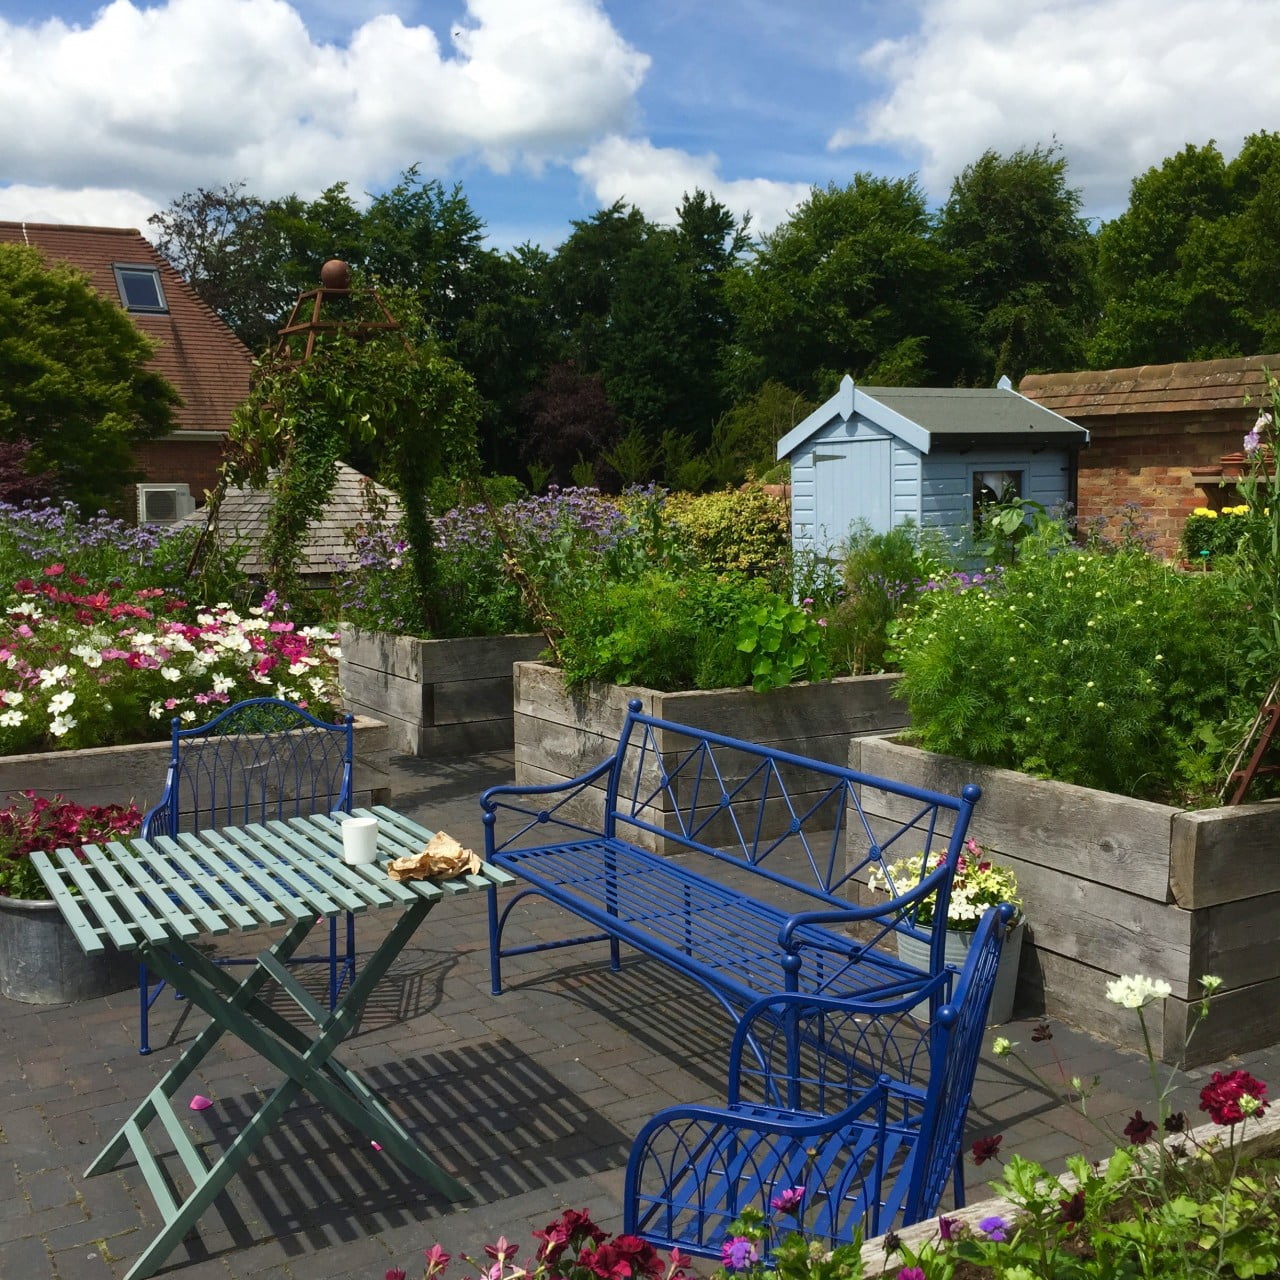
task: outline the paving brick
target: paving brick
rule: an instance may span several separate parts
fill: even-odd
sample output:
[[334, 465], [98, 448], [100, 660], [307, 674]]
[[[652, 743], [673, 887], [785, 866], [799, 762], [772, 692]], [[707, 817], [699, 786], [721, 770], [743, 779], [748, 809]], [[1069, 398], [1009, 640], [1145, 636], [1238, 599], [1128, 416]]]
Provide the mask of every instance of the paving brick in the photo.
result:
[[[590, 1209], [605, 1229], [620, 1229], [623, 1172], [630, 1141], [642, 1122], [665, 1105], [722, 1099], [730, 1033], [722, 1013], [703, 992], [634, 953], [612, 974], [603, 947], [587, 947], [520, 958], [506, 965], [507, 992], [489, 994], [486, 906], [478, 897], [442, 907], [370, 1001], [362, 1025], [340, 1052], [386, 1099], [393, 1112], [474, 1194], [452, 1206], [304, 1094], [164, 1269], [180, 1280], [378, 1280], [393, 1263], [419, 1276], [423, 1249], [437, 1240], [452, 1252], [473, 1252], [502, 1232], [529, 1251], [530, 1233], [568, 1207]], [[185, 1001], [158, 1004], [156, 1053], [136, 1054], [133, 996], [124, 993], [80, 1006], [43, 1008], [0, 1003], [0, 1278], [39, 1280], [56, 1273], [40, 1237], [49, 1239], [62, 1280], [83, 1276], [121, 1280], [161, 1220], [141, 1174], [128, 1160], [116, 1171], [84, 1180], [86, 1163], [206, 1022]], [[1058, 1170], [1071, 1151], [1105, 1154], [1107, 1141], [1010, 1058], [982, 1062], [966, 1137], [1003, 1131], [1003, 1152], [1027, 1154]], [[1030, 1018], [1002, 1030], [1047, 1077], [1099, 1076], [1090, 1107], [1112, 1121], [1150, 1104], [1146, 1062], [1068, 1027], [1055, 1025], [1053, 1041], [1032, 1045]], [[217, 1106], [181, 1119], [210, 1153], [223, 1148], [257, 1111], [281, 1074], [226, 1036], [174, 1100], [203, 1091]], [[482, 835], [475, 798], [484, 785], [503, 780], [504, 757], [449, 764], [447, 785], [432, 762], [402, 760], [396, 765], [411, 793], [431, 796], [414, 815], [478, 848]], [[531, 936], [564, 937], [574, 923], [559, 911], [531, 900], [512, 927]], [[1176, 1077], [1175, 1104], [1191, 1110], [1212, 1067]], [[359, 923], [362, 950], [386, 934], [390, 912]], [[1277, 1078], [1280, 1052], [1240, 1060], [1262, 1078]], [[971, 1200], [1001, 1167], [968, 1167]], [[272, 1002], [286, 1018], [295, 1016], [288, 1002]]]

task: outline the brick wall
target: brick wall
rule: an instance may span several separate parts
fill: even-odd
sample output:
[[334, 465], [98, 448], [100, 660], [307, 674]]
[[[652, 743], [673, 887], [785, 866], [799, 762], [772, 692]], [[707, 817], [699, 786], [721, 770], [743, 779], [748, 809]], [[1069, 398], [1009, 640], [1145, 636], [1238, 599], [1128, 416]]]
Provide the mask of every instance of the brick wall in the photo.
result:
[[143, 443], [135, 448], [136, 465], [143, 473], [146, 481], [156, 483], [187, 483], [197, 505], [204, 505], [204, 493], [216, 486], [225, 441], [216, 437], [209, 440], [161, 440]]
[[1242, 406], [1239, 410], [1218, 410], [1193, 414], [1137, 414], [1082, 416], [1078, 420], [1091, 431], [1091, 443], [1079, 455], [1078, 508], [1082, 521], [1102, 516], [1110, 533], [1118, 531], [1123, 507], [1131, 502], [1142, 508], [1146, 527], [1156, 536], [1156, 551], [1168, 556], [1176, 555], [1186, 517], [1197, 506], [1221, 507], [1235, 502], [1235, 488], [1204, 477], [1193, 477], [1190, 468], [1215, 465], [1222, 455], [1240, 450], [1243, 436], [1256, 418], [1256, 410]]

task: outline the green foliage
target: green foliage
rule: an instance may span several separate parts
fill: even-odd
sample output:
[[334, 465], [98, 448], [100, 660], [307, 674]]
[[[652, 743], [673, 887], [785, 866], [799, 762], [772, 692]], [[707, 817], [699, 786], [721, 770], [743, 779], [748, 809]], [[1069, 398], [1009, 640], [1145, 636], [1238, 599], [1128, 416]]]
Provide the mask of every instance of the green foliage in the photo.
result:
[[748, 655], [751, 665], [751, 683], [756, 692], [766, 692], [803, 679], [822, 680], [830, 675], [830, 665], [822, 621], [814, 619], [808, 610], [772, 592], [749, 610], [739, 623], [737, 634], [737, 649]]
[[1276, 301], [1280, 275], [1274, 255], [1280, 182], [1280, 134], [1262, 132], [1247, 136], [1239, 154], [1228, 163], [1214, 144], [1190, 145], [1133, 180], [1128, 209], [1098, 233], [1098, 265], [1104, 311], [1087, 355], [1094, 368], [1245, 355], [1275, 349], [1280, 342], [1280, 304]]
[[754, 260], [736, 269], [726, 283], [739, 323], [739, 344], [732, 356], [730, 376], [737, 389], [746, 392], [772, 379], [812, 397], [823, 397], [846, 372], [862, 383], [882, 378], [911, 385], [950, 382], [972, 362], [966, 356], [970, 323], [957, 294], [958, 264], [934, 239], [925, 196], [915, 178], [890, 179], [859, 172], [848, 185], [816, 188], [788, 220], [760, 241]]
[[668, 496], [665, 505], [665, 517], [682, 530], [699, 562], [714, 573], [736, 572], [754, 576], [775, 576], [786, 561], [790, 544], [790, 520], [787, 505], [755, 486], [737, 490], [729, 489], [707, 494], [676, 493]]
[[736, 484], [746, 477], [763, 479], [779, 465], [776, 459], [776, 444], [787, 432], [816, 408], [816, 404], [777, 381], [768, 380], [754, 392], [737, 403], [717, 421], [712, 433], [709, 458], [715, 480], [721, 485]]
[[904, 674], [902, 692], [910, 704], [914, 738], [928, 749], [1077, 784], [1175, 803], [1206, 804], [1224, 750], [1219, 735], [1238, 707], [1249, 677], [1242, 660], [1250, 627], [1237, 590], [1223, 575], [1187, 575], [1129, 548], [1108, 556], [1059, 550], [1038, 541], [1025, 544], [1019, 558], [994, 584], [929, 591], [899, 631], [894, 655]]
[[518, 501], [527, 495], [527, 488], [516, 476], [499, 474], [478, 476], [461, 476], [450, 474], [436, 477], [428, 487], [428, 508], [434, 516], [440, 516], [450, 510], [488, 502], [497, 508]]
[[602, 461], [617, 475], [624, 486], [638, 484], [650, 477], [654, 468], [656, 452], [644, 433], [637, 428], [631, 428], [613, 446], [602, 453]]
[[697, 571], [681, 574], [652, 570], [633, 578], [611, 581], [578, 597], [562, 614], [564, 631], [560, 646], [562, 668], [570, 686], [592, 679], [668, 690], [741, 686], [750, 678], [751, 659], [730, 643], [745, 612], [767, 596], [763, 587], [743, 579], [725, 579]]
[[1217, 511], [1209, 508], [1198, 508], [1187, 518], [1181, 542], [1182, 553], [1186, 559], [1195, 563], [1206, 564], [1215, 558], [1229, 555], [1235, 552], [1246, 535], [1249, 508], [1247, 503]]
[[1085, 340], [1096, 313], [1093, 279], [1093, 238], [1081, 213], [1081, 192], [1066, 185], [1067, 157], [1056, 143], [1046, 147], [1021, 148], [1005, 158], [990, 149], [956, 178], [938, 220], [937, 242], [963, 264], [960, 295], [976, 316], [980, 361], [967, 372], [972, 383], [989, 386], [1002, 374], [1017, 383], [1027, 371], [1080, 368]]
[[851, 529], [841, 569], [843, 582], [839, 600], [829, 614], [828, 641], [835, 664], [840, 670], [855, 674], [885, 670], [890, 625], [904, 609], [914, 604], [926, 584], [946, 574], [952, 567], [948, 551], [938, 538], [929, 536], [909, 521], [885, 533], [876, 533], [862, 520]]
[[31, 445], [23, 466], [29, 473], [52, 472], [60, 494], [88, 510], [119, 510], [122, 486], [135, 477], [133, 446], [173, 429], [173, 407], [181, 402], [176, 390], [161, 376], [146, 367], [156, 348], [120, 307], [97, 294], [82, 273], [59, 263], [47, 267], [38, 251], [22, 245], [0, 244], [0, 440]]
[[477, 406], [471, 379], [426, 334], [415, 343], [410, 335], [396, 331], [358, 338], [341, 330], [317, 346], [311, 359], [296, 364], [286, 353], [263, 365], [249, 400], [237, 410], [231, 433], [234, 453], [224, 472], [230, 480], [263, 484], [270, 470], [273, 500], [264, 546], [271, 584], [282, 596], [296, 596], [296, 569], [306, 527], [324, 510], [339, 459], [356, 459], [397, 492], [403, 505], [408, 561], [429, 624], [435, 609], [435, 584], [428, 503], [429, 485], [444, 472], [464, 472], [474, 467]]

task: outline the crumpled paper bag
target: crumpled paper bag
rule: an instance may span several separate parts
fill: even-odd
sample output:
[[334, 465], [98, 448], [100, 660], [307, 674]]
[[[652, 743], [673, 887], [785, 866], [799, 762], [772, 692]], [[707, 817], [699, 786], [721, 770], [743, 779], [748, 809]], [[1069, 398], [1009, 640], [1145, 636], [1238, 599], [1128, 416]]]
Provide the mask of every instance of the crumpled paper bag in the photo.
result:
[[477, 873], [481, 866], [481, 859], [470, 850], [462, 847], [454, 838], [443, 832], [437, 832], [418, 854], [393, 859], [388, 865], [388, 875], [397, 882], [441, 877], [448, 878]]

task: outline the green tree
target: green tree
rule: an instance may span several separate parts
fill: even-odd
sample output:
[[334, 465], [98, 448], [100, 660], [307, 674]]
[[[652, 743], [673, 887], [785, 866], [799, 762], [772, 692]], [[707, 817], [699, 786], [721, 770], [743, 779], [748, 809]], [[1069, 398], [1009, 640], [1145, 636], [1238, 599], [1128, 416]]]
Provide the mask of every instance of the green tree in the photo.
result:
[[1280, 193], [1280, 135], [1264, 132], [1247, 137], [1238, 156], [1228, 164], [1213, 141], [1202, 147], [1190, 145], [1133, 181], [1127, 211], [1101, 228], [1098, 237], [1098, 276], [1103, 300], [1101, 320], [1088, 354], [1092, 364], [1121, 366], [1245, 355], [1273, 349], [1280, 340], [1280, 305], [1276, 292], [1280, 269], [1275, 247], [1280, 226], [1276, 203]]
[[960, 297], [974, 311], [981, 363], [971, 371], [971, 382], [989, 385], [1003, 374], [1018, 382], [1027, 371], [1074, 369], [1082, 366], [1086, 337], [1095, 317], [1096, 302], [1093, 284], [1093, 238], [1082, 216], [1080, 191], [1066, 185], [1067, 160], [1056, 145], [1020, 149], [1005, 158], [990, 149], [958, 175], [938, 219], [937, 242], [961, 263]]
[[[405, 529], [422, 624], [434, 631], [446, 603], [438, 598], [428, 497], [432, 483], [441, 476], [474, 472], [477, 402], [472, 381], [413, 313], [413, 294], [390, 290], [385, 301], [404, 318], [404, 328], [363, 334], [348, 329], [322, 335], [310, 360], [299, 362], [283, 351], [265, 362], [248, 400], [237, 411], [231, 430], [232, 451], [223, 474], [228, 483], [269, 484], [273, 497], [264, 546], [272, 586], [286, 598], [296, 598], [298, 558], [307, 526], [324, 509], [333, 486], [338, 459], [355, 463], [398, 492], [405, 514]], [[351, 304], [358, 306], [363, 295], [357, 290]]]
[[282, 237], [267, 216], [267, 205], [259, 198], [246, 192], [242, 182], [184, 192], [163, 211], [150, 216], [148, 221], [157, 233], [156, 246], [206, 304], [212, 308], [252, 350], [259, 351], [274, 341], [276, 331], [297, 293], [285, 283], [283, 272], [286, 248]]
[[924, 195], [915, 178], [890, 179], [859, 172], [848, 185], [816, 188], [790, 219], [760, 240], [754, 259], [738, 268], [729, 279], [730, 298], [738, 321], [738, 346], [731, 356], [730, 375], [741, 395], [772, 379], [814, 398], [827, 394], [844, 372], [863, 383], [952, 384], [972, 363], [971, 323], [957, 293], [957, 263], [934, 239]]
[[31, 473], [52, 472], [60, 492], [88, 511], [119, 508], [122, 486], [136, 478], [133, 445], [164, 434], [173, 428], [173, 408], [182, 402], [174, 387], [146, 365], [156, 348], [120, 307], [97, 294], [83, 274], [63, 264], [46, 265], [37, 251], [22, 245], [0, 244], [0, 439], [30, 446], [23, 465]]

